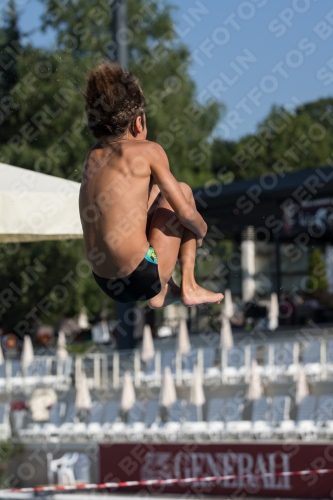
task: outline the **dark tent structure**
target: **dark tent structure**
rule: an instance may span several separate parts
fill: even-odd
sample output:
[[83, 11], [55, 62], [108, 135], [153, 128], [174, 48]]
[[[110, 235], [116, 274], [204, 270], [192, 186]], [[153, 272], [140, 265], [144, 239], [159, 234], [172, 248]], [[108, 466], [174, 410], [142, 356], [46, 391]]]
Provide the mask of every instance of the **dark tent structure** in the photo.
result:
[[310, 168], [290, 173], [277, 173], [273, 172], [265, 174], [261, 177], [225, 185], [214, 183], [206, 187], [194, 190], [198, 210], [204, 218], [214, 225], [227, 237], [238, 238], [245, 227], [254, 226], [259, 237], [260, 228], [265, 233], [269, 232], [272, 238], [278, 237], [288, 241], [306, 230], [311, 238], [322, 238], [332, 241], [333, 217], [333, 166]]
[[282, 288], [281, 285], [281, 244], [287, 245], [290, 256], [306, 251], [314, 246], [333, 242], [333, 166], [321, 166], [288, 173], [284, 171], [270, 172], [250, 180], [239, 181], [226, 185], [215, 182], [210, 183], [204, 187], [194, 190], [197, 208], [209, 225], [209, 236], [217, 240], [226, 238], [240, 243], [246, 236], [246, 231], [251, 228], [252, 237], [256, 241], [275, 244], [274, 272], [274, 287], [279, 296]]

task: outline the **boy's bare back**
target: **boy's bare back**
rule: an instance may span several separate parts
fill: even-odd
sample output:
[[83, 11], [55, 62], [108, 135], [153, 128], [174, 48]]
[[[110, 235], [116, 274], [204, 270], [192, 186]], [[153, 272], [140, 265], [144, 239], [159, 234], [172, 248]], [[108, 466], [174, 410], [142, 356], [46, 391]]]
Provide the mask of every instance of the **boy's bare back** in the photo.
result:
[[85, 162], [79, 199], [80, 216], [83, 228], [85, 253], [92, 269], [98, 275], [107, 278], [116, 278], [130, 274], [142, 260], [149, 244], [146, 235], [148, 199], [151, 185], [150, 181], [151, 177], [150, 157], [156, 143], [145, 140], [121, 140], [113, 143], [98, 142], [89, 152]]

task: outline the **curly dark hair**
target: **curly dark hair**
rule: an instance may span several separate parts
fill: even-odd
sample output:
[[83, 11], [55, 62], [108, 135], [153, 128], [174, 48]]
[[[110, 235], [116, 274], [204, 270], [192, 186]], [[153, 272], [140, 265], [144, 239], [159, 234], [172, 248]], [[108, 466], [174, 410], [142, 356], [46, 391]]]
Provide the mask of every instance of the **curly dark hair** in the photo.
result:
[[103, 62], [98, 65], [95, 69], [90, 71], [87, 77], [87, 82], [84, 94], [86, 111], [88, 120], [88, 127], [96, 138], [108, 135], [122, 136], [128, 130], [135, 136], [134, 124], [137, 117], [141, 116], [143, 128], [145, 126], [144, 119], [144, 111], [146, 103], [144, 95], [137, 78], [133, 76], [130, 72], [113, 63]]

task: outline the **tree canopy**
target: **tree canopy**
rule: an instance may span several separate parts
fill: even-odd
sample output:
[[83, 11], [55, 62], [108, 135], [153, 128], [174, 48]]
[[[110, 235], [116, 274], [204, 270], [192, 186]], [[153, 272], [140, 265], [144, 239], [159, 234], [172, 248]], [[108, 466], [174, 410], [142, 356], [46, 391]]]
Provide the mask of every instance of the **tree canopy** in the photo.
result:
[[212, 146], [212, 168], [214, 176], [223, 166], [232, 175], [232, 179], [244, 179], [256, 177], [268, 172], [291, 171], [319, 165], [333, 164], [333, 98], [327, 98], [301, 105], [291, 112], [281, 107], [273, 106], [269, 114], [262, 123], [258, 125], [256, 133], [247, 135], [236, 143], [216, 139]]

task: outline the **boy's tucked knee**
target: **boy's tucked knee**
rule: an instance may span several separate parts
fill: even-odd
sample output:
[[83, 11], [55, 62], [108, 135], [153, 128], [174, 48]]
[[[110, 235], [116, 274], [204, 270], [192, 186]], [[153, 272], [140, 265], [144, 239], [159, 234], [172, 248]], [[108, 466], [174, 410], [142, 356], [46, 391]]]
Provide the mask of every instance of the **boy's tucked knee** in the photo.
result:
[[179, 184], [181, 188], [186, 199], [191, 205], [196, 206], [196, 204], [194, 198], [192, 189], [188, 184], [181, 182]]
[[179, 184], [183, 192], [187, 199], [193, 196], [193, 193], [191, 187], [187, 184], [183, 182], [179, 182]]

